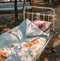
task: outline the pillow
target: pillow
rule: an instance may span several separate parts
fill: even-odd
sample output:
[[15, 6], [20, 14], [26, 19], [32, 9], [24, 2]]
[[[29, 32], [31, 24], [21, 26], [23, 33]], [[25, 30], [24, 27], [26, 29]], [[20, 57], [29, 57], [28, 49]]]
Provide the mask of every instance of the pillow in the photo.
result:
[[52, 23], [52, 22], [45, 21], [35, 20], [33, 22], [37, 27], [43, 31], [45, 31], [49, 28]]

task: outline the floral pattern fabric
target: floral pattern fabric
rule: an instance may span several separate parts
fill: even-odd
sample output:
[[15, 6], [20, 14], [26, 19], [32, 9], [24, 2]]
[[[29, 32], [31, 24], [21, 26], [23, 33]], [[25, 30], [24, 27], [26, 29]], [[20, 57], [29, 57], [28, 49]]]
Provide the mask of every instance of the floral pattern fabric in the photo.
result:
[[[48, 32], [44, 33], [41, 31], [42, 30], [39, 31], [38, 27], [37, 29], [36, 26], [34, 24], [29, 21], [23, 21], [22, 23], [13, 29], [1, 35], [0, 36], [0, 51], [4, 51], [8, 53], [7, 54], [10, 56], [7, 58], [7, 61], [32, 61], [32, 60], [36, 55], [38, 51], [39, 53], [39, 48], [41, 51], [42, 48], [45, 44], [48, 39], [49, 35], [48, 37], [49, 32], [47, 33]], [[29, 33], [26, 32], [28, 32], [28, 28], [26, 27], [30, 27], [26, 25], [28, 24], [25, 22], [27, 22], [31, 25], [32, 24], [34, 28], [31, 30], [31, 29], [29, 30], [33, 31], [32, 30], [37, 33], [35, 34], [38, 34], [37, 32], [41, 32], [43, 33], [39, 33], [40, 34], [38, 36], [34, 36], [34, 35], [33, 33], [32, 35], [30, 31], [30, 34], [30, 35], [31, 35], [33, 36], [28, 36], [26, 35], [29, 35]], [[32, 28], [32, 27], [31, 26], [31, 28]]]

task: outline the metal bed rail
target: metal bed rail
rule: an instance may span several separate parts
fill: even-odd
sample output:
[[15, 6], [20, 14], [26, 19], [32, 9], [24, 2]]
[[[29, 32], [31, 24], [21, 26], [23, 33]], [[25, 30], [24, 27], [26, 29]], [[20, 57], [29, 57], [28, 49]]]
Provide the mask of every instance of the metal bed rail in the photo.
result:
[[[54, 28], [55, 28], [55, 17], [56, 17], [56, 14], [55, 14], [55, 9], [49, 7], [39, 7], [39, 6], [25, 6], [23, 11], [23, 18], [24, 18], [24, 20], [26, 20], [26, 18], [30, 19], [32, 21], [34, 20], [34, 15], [38, 15], [41, 16], [42, 15], [43, 16], [43, 19], [41, 19], [45, 21], [45, 16], [47, 16], [47, 21], [52, 21], [53, 24], [52, 24], [52, 27], [54, 32]], [[43, 9], [43, 10], [46, 10], [46, 12], [41, 13], [40, 11], [37, 11], [37, 12], [32, 12], [32, 9], [34, 11], [35, 9]], [[47, 9], [49, 12], [47, 12]], [[31, 15], [31, 18], [30, 18], [30, 15]], [[28, 15], [26, 16], [26, 15]], [[51, 19], [50, 18], [51, 17]], [[29, 10], [30, 9], [30, 10]], [[34, 10], [33, 9], [34, 9]]]

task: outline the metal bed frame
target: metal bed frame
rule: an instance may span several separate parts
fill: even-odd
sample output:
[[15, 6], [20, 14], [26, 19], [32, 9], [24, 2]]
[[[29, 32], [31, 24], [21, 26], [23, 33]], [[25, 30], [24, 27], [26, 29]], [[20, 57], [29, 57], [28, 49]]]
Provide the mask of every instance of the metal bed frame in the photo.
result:
[[[43, 16], [43, 19], [42, 20], [46, 21], [44, 20], [45, 14], [48, 18], [48, 22], [49, 21], [52, 21], [53, 25], [52, 23], [52, 28], [54, 29], [52, 29], [54, 32], [55, 24], [55, 18], [56, 20], [55, 16], [56, 18], [55, 10], [53, 8], [47, 7], [34, 6], [25, 6], [23, 12], [23, 19], [26, 20], [26, 18], [31, 19], [29, 17], [30, 13], [32, 17], [31, 20], [32, 22], [33, 20], [34, 16], [33, 18], [34, 14], [36, 14], [40, 13], [38, 14]], [[46, 13], [36, 12], [27, 12], [26, 8], [27, 9], [29, 9], [27, 10], [31, 9], [33, 10], [34, 8], [38, 9], [49, 10], [50, 10], [50, 13], [44, 12]], [[50, 18], [51, 16], [52, 18], [52, 20], [49, 20]], [[26, 16], [27, 13], [27, 18]], [[31, 11], [32, 10], [30, 10], [30, 11]]]
[[[43, 20], [42, 18], [43, 21], [45, 17], [45, 14], [48, 18], [47, 17], [48, 21], [51, 21], [52, 23], [52, 28], [51, 28], [54, 32], [55, 28], [54, 30], [55, 26], [55, 18], [56, 14], [55, 16], [55, 10], [54, 9], [49, 7], [45, 7], [33, 6], [26, 6], [24, 7], [23, 16], [24, 20], [26, 20], [26, 18], [30, 19], [32, 22], [34, 18], [34, 14], [40, 13], [38, 14], [43, 16]], [[35, 55], [32, 61], [38, 61], [37, 58], [38, 60], [38, 56], [39, 58], [41, 54], [51, 39], [53, 35], [51, 35], [48, 39], [48, 40], [45, 44], [42, 49], [39, 49], [38, 54], [37, 52], [36, 57]], [[51, 10], [49, 12], [53, 11], [52, 12], [52, 15], [50, 12], [49, 14], [42, 12], [44, 13], [38, 12], [27, 12], [27, 10], [28, 8], [33, 9], [29, 11], [31, 11], [35, 8], [38, 9], [44, 9], [42, 10], [46, 9], [44, 10]], [[52, 17], [52, 20], [48, 20], [51, 19], [48, 17]], [[31, 13], [31, 19], [29, 16]], [[26, 15], [27, 13], [27, 17]]]

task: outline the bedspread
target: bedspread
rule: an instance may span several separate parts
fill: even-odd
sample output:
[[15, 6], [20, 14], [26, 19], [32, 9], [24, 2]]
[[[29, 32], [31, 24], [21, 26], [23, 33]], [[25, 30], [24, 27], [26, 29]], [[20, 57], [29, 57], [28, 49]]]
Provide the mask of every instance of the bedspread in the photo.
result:
[[[23, 21], [21, 24], [17, 26], [18, 26], [7, 32], [1, 35], [0, 35], [0, 51], [3, 51], [6, 52], [8, 54], [8, 58], [6, 59], [6, 61], [32, 61], [33, 58], [34, 58], [34, 56], [36, 56], [37, 53], [42, 49], [42, 47], [45, 45], [45, 43], [47, 42], [50, 34], [50, 31], [48, 31], [44, 33], [44, 32], [42, 32], [41, 30], [39, 31], [39, 29], [38, 28], [37, 29], [35, 25], [33, 25], [34, 28], [32, 30], [30, 29], [32, 31], [34, 30], [35, 33], [33, 33], [29, 36], [29, 34], [27, 33], [26, 35], [26, 29], [28, 33], [28, 29], [26, 28], [26, 21]], [[28, 21], [30, 23], [30, 25], [28, 26], [27, 27], [29, 27], [31, 25], [31, 22], [30, 21]], [[37, 36], [36, 35], [34, 36], [34, 34], [38, 34]], [[39, 34], [37, 32], [41, 32], [41, 33], [39, 33]], [[33, 35], [32, 37], [31, 35]], [[27, 34], [28, 34], [28, 35]]]

